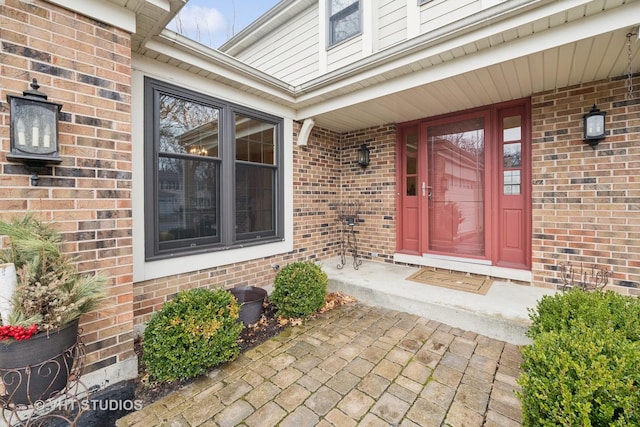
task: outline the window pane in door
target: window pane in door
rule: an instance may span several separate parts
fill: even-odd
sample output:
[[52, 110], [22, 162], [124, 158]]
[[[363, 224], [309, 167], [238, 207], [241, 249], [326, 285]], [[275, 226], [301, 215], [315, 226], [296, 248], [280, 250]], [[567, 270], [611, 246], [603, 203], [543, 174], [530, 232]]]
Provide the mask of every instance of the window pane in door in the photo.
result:
[[521, 177], [520, 170], [511, 170], [503, 172], [504, 186], [504, 195], [520, 195], [521, 191]]
[[406, 143], [405, 147], [406, 153], [406, 169], [405, 173], [406, 179], [406, 196], [416, 196], [417, 192], [417, 175], [418, 171], [417, 156], [417, 152], [418, 134], [411, 134], [406, 136]]
[[520, 168], [522, 163], [521, 148], [521, 143], [513, 143], [509, 144], [504, 144], [503, 149], [503, 164], [505, 169], [516, 168]]
[[522, 139], [521, 130], [521, 116], [516, 116], [505, 117], [503, 120], [503, 142], [518, 141]]
[[428, 178], [429, 250], [454, 255], [485, 256], [484, 236], [484, 178], [485, 174], [484, 151], [484, 118], [475, 118], [466, 120], [428, 127], [427, 132], [428, 150]]

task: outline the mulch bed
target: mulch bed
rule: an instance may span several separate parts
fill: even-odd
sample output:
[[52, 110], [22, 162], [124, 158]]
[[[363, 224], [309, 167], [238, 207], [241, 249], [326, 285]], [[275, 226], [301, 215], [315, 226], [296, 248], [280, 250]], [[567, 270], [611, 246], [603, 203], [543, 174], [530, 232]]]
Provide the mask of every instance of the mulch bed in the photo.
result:
[[[278, 317], [274, 306], [267, 300], [263, 305], [263, 312], [260, 320], [254, 324], [245, 326], [240, 335], [238, 341], [241, 353], [246, 351], [277, 335], [289, 326], [301, 323], [301, 319], [286, 319]], [[158, 382], [150, 381], [141, 361], [143, 350], [142, 338], [137, 338], [134, 344], [135, 352], [138, 358], [138, 379], [135, 394], [135, 399], [142, 401], [145, 406], [194, 381], [196, 378], [182, 381], [166, 382]], [[324, 313], [336, 307], [356, 301], [353, 297], [344, 295], [339, 293], [329, 293], [325, 299], [325, 304], [318, 313]]]

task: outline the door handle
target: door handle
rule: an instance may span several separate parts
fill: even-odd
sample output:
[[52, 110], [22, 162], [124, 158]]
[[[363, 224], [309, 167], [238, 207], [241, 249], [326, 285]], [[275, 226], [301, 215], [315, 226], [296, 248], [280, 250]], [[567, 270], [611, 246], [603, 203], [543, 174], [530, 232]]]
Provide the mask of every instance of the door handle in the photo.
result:
[[[423, 181], [421, 187], [422, 193], [422, 197], [427, 196], [430, 201], [432, 198], [432, 186], [428, 186], [427, 187], [426, 182]], [[428, 188], [428, 193], [427, 191]]]

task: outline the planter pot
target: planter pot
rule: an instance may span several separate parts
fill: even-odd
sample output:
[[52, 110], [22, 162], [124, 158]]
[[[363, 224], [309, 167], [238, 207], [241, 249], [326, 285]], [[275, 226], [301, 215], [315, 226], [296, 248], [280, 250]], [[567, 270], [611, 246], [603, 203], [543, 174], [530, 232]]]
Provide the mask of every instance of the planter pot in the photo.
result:
[[7, 342], [0, 342], [0, 374], [5, 390], [5, 395], [3, 399], [6, 404], [23, 405], [32, 405], [37, 401], [44, 401], [56, 395], [65, 388], [74, 362], [74, 348], [78, 339], [78, 319], [48, 334], [44, 333], [38, 333], [29, 339], [21, 341], [12, 340]]
[[12, 299], [15, 288], [17, 284], [17, 278], [15, 266], [13, 263], [6, 263], [4, 264], [0, 264], [0, 314], [3, 324], [8, 324], [8, 319], [13, 308]]
[[246, 286], [244, 287], [240, 287], [232, 288], [230, 291], [236, 298], [241, 305], [239, 315], [239, 319], [245, 325], [254, 323], [258, 321], [262, 315], [263, 303], [267, 295], [267, 292], [261, 288], [250, 286]]

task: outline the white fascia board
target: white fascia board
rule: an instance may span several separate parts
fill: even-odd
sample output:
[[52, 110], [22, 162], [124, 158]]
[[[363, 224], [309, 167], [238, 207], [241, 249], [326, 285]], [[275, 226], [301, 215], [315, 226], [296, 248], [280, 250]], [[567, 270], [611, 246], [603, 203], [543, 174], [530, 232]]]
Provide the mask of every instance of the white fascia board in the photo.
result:
[[[359, 103], [455, 76], [474, 70], [497, 64], [598, 35], [637, 25], [637, 18], [640, 14], [640, 2], [635, 2], [600, 14], [577, 21], [482, 51], [468, 56], [457, 58], [452, 61], [414, 72], [402, 78], [384, 82], [343, 96], [339, 96], [298, 110], [298, 118], [311, 117]], [[387, 64], [382, 67], [364, 72], [360, 78], [354, 76], [335, 87], [327, 87], [298, 97], [297, 102], [312, 101], [314, 97], [324, 95], [347, 84], [356, 82], [395, 69], [398, 65]], [[442, 43], [428, 50], [428, 55], [420, 54], [420, 59], [438, 54], [473, 41], [464, 39]], [[416, 58], [407, 62], [414, 62]]]
[[221, 81], [215, 81], [189, 71], [183, 68], [170, 64], [159, 62], [151, 58], [134, 54], [132, 58], [132, 69], [146, 76], [174, 84], [180, 87], [204, 94], [280, 117], [292, 118], [296, 115], [292, 104], [279, 103], [228, 85]]
[[[135, 11], [104, 0], [46, 0], [49, 2], [60, 6], [67, 9], [128, 32], [132, 34], [136, 32], [136, 16]], [[167, 0], [154, 0], [154, 3], [164, 3], [169, 4]]]
[[[202, 46], [169, 30], [163, 30], [161, 37], [157, 37], [148, 41], [144, 46], [148, 49], [169, 56], [177, 61], [192, 65], [243, 85], [249, 86], [273, 97], [289, 105], [295, 101], [291, 86], [251, 67], [219, 51]], [[171, 40], [167, 38], [171, 36], [175, 38]]]

